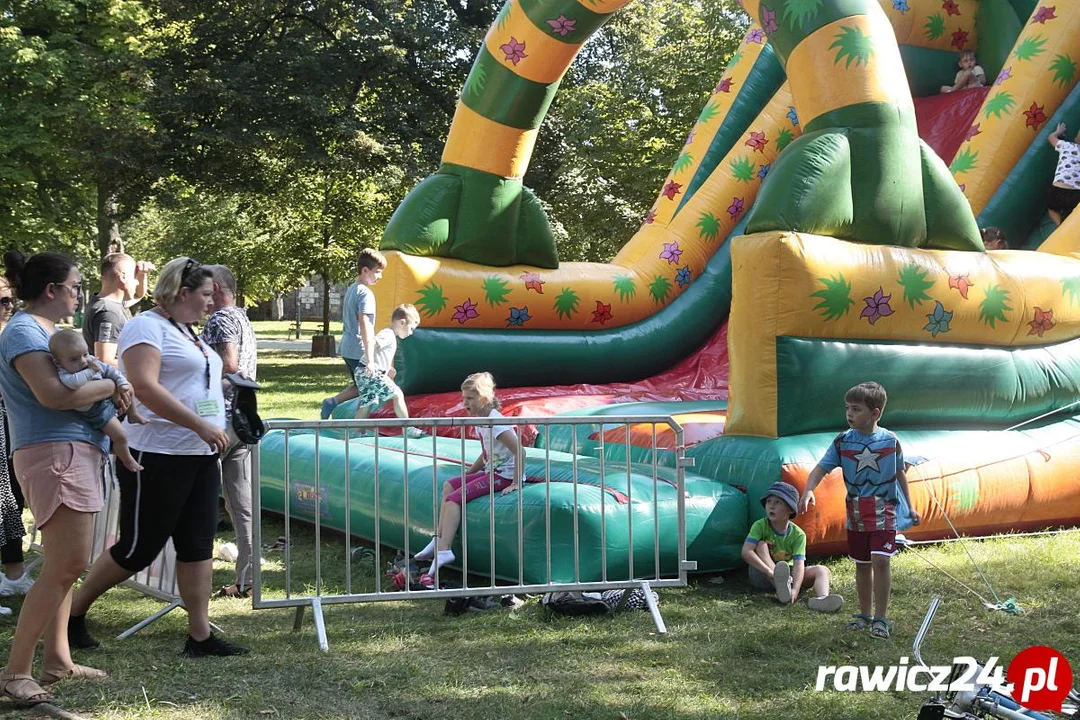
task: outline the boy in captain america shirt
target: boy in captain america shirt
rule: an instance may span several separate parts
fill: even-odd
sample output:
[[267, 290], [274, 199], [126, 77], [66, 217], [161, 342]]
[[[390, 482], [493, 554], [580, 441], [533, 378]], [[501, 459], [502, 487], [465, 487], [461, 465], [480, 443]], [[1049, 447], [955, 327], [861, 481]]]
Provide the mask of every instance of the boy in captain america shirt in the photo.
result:
[[[899, 492], [907, 505], [911, 507], [902, 450], [898, 438], [891, 432], [877, 425], [888, 398], [885, 389], [877, 382], [864, 382], [850, 389], [845, 395], [846, 418], [850, 428], [836, 437], [822, 459], [810, 474], [799, 505], [800, 512], [805, 512], [810, 504], [816, 504], [814, 490], [829, 472], [841, 466], [846, 490], [846, 523], [850, 556], [856, 563], [856, 578], [860, 610], [847, 627], [858, 630], [869, 628], [872, 637], [886, 639], [890, 638], [891, 623], [885, 618], [891, 589], [890, 559], [896, 552], [896, 512]], [[909, 515], [913, 524], [921, 522], [918, 513], [912, 508]]]

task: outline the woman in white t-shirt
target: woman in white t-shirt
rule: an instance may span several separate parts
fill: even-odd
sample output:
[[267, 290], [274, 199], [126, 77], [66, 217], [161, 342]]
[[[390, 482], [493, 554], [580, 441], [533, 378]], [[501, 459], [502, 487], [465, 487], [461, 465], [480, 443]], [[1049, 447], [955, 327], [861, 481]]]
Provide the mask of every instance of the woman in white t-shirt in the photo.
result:
[[97, 560], [73, 601], [68, 636], [73, 647], [92, 647], [97, 644], [86, 629], [85, 614], [95, 599], [110, 588], [150, 565], [171, 537], [176, 553], [178, 587], [188, 613], [189, 635], [183, 653], [189, 657], [244, 654], [248, 651], [224, 641], [212, 634], [208, 619], [208, 605], [211, 592], [213, 543], [217, 525], [220, 488], [220, 453], [227, 445], [221, 357], [202, 341], [191, 325], [203, 319], [212, 307], [213, 274], [192, 258], [176, 258], [164, 266], [154, 291], [156, 307], [126, 323], [117, 340], [121, 367], [134, 389], [138, 409], [148, 422], [142, 426], [125, 423], [131, 449], [143, 469], [135, 473], [119, 465], [117, 471], [121, 496], [119, 541]]
[[[512, 424], [478, 428], [483, 451], [471, 465], [464, 476], [447, 481], [442, 488], [443, 503], [441, 509], [439, 533], [425, 548], [414, 556], [419, 560], [434, 559], [427, 573], [432, 574], [439, 567], [454, 560], [455, 556], [451, 548], [460, 525], [463, 504], [479, 497], [487, 496], [492, 489], [504, 495], [519, 489], [522, 481], [523, 468], [517, 463], [521, 445]], [[461, 386], [464, 408], [474, 417], [504, 418], [498, 410], [500, 404], [494, 393], [495, 383], [491, 373], [483, 372], [468, 376]]]

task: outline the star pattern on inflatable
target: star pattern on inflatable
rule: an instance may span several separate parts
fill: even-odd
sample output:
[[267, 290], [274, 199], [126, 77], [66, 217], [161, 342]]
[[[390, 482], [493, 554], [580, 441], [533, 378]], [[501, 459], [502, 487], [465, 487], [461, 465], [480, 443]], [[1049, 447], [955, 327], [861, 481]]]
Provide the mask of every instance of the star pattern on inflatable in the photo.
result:
[[1044, 310], [1036, 306], [1033, 320], [1029, 322], [1030, 328], [1028, 335], [1036, 335], [1042, 338], [1044, 333], [1052, 329], [1056, 324], [1053, 319], [1053, 309]]
[[506, 43], [498, 47], [502, 50], [505, 56], [504, 60], [510, 62], [516, 66], [520, 60], [529, 57], [525, 52], [526, 45], [523, 41], [518, 41], [514, 36]]
[[963, 299], [968, 299], [968, 290], [976, 284], [970, 281], [967, 275], [953, 275], [949, 277], [949, 289], [957, 289]]
[[1044, 24], [1049, 20], [1056, 19], [1056, 6], [1042, 6], [1037, 10], [1032, 19], [1031, 24]]
[[557, 34], [564, 37], [576, 29], [576, 20], [566, 18], [565, 16], [560, 14], [557, 18], [545, 21], [551, 28], [552, 34]]
[[749, 139], [744, 144], [759, 152], [763, 152], [768, 142], [765, 132], [761, 131], [751, 131]]
[[681, 192], [682, 185], [673, 181], [669, 181], [664, 187], [661, 193], [670, 200], [674, 200], [676, 195]]
[[1027, 119], [1025, 123], [1025, 127], [1030, 127], [1036, 130], [1047, 121], [1047, 117], [1042, 107], [1033, 102], [1029, 109], [1023, 113]]
[[611, 304], [606, 304], [598, 300], [596, 302], [596, 308], [593, 313], [592, 322], [601, 324], [602, 325], [612, 319], [613, 315], [611, 311]]
[[545, 282], [540, 277], [538, 273], [525, 273], [520, 276], [520, 278], [525, 281], [525, 290], [533, 290], [539, 294], [543, 294], [543, 286]]

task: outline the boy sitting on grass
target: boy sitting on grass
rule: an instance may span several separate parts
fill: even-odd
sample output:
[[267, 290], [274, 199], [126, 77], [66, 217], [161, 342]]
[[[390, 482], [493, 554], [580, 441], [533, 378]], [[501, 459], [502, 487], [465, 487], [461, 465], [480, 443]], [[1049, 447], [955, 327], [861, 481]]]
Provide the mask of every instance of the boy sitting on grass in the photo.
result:
[[767, 516], [758, 520], [751, 526], [741, 552], [742, 559], [747, 562], [750, 584], [757, 589], [775, 590], [777, 598], [783, 604], [795, 604], [805, 580], [812, 584], [814, 595], [806, 602], [809, 609], [821, 612], [835, 612], [843, 606], [843, 597], [830, 593], [830, 570], [824, 566], [805, 566], [806, 533], [791, 521], [797, 514], [798, 492], [792, 485], [782, 482], [775, 482], [760, 499]]

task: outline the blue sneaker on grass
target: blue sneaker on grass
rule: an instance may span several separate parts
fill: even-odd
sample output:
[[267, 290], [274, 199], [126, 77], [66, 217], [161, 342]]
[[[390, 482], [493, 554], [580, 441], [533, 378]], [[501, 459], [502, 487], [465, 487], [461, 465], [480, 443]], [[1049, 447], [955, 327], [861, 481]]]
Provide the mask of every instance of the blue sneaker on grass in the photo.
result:
[[330, 397], [323, 400], [321, 406], [320, 417], [322, 420], [326, 420], [330, 418], [334, 409], [335, 409], [338, 404], [334, 398]]

